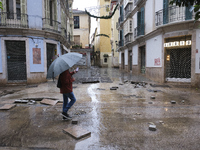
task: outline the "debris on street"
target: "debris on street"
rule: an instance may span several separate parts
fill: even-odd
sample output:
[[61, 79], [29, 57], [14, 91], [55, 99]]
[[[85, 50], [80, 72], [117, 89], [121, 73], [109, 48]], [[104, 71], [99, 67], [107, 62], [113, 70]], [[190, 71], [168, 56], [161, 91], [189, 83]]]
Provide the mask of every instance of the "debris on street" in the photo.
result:
[[16, 106], [16, 104], [6, 104], [1, 107], [0, 106], [0, 110], [8, 110]]
[[49, 105], [57, 105], [55, 104], [59, 101], [58, 100], [44, 99], [39, 103]]
[[62, 130], [66, 133], [67, 133], [76, 139], [80, 139], [87, 136], [91, 135], [91, 132], [84, 129], [76, 125], [77, 126], [74, 126], [70, 127]]

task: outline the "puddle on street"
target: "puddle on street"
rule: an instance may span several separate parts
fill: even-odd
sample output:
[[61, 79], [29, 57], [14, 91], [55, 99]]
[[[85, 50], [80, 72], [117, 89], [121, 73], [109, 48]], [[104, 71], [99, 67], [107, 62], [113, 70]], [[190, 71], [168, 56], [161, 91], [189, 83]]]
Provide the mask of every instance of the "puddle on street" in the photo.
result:
[[87, 92], [90, 97], [91, 97], [93, 103], [94, 102], [98, 102], [97, 97], [95, 93], [95, 90], [99, 87], [98, 84], [92, 84], [88, 87]]

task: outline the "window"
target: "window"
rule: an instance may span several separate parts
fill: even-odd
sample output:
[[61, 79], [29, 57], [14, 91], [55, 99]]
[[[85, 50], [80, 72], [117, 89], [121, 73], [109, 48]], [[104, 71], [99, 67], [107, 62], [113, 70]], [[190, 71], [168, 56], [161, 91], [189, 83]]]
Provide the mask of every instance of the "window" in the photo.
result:
[[56, 19], [56, 15], [55, 17], [56, 13], [55, 14], [56, 10], [54, 9], [56, 9], [55, 2], [54, 0], [50, 0], [49, 3], [49, 13], [50, 17], [49, 15], [50, 23], [50, 25], [53, 26], [55, 26], [55, 22], [54, 22]]
[[21, 19], [21, 13], [20, 0], [16, 0], [16, 7], [17, 19]]
[[13, 0], [8, 0], [6, 1], [7, 11], [7, 18], [10, 19], [14, 19], [14, 12], [13, 8], [14, 8], [13, 4]]
[[104, 58], [104, 63], [107, 63], [107, 58]]
[[45, 23], [53, 27], [57, 27], [57, 21], [56, 23], [57, 17], [57, 1], [55, 0], [45, 0], [45, 6], [44, 4], [45, 12]]
[[144, 35], [144, 7], [140, 8], [142, 9], [137, 13], [137, 36]]
[[80, 45], [80, 35], [74, 35], [74, 41], [75, 45]]
[[7, 14], [7, 19], [17, 19], [15, 18], [20, 19], [21, 19], [21, 5], [20, 0], [6, 0], [6, 4]]
[[79, 16], [74, 16], [74, 29], [76, 29], [80, 28], [79, 25]]

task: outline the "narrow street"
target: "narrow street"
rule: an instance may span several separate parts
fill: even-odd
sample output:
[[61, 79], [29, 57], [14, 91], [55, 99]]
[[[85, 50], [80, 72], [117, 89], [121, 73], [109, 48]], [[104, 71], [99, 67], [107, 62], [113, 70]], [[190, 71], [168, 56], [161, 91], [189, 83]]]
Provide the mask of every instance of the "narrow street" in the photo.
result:
[[[196, 150], [200, 149], [200, 89], [192, 88], [186, 85], [162, 84], [151, 81], [142, 76], [134, 76], [129, 73], [122, 72], [118, 69], [110, 68], [97, 68], [93, 67], [90, 69], [80, 69], [78, 73], [73, 76], [77, 79], [73, 85], [73, 90], [77, 101], [69, 112], [73, 119], [78, 123], [73, 125], [71, 120], [66, 121], [62, 120], [61, 111], [62, 113], [62, 96], [56, 86], [56, 81], [50, 80], [46, 83], [35, 85], [25, 85], [0, 87], [0, 108], [6, 104], [16, 104], [16, 106], [8, 110], [0, 110], [0, 150], [27, 150], [31, 149], [38, 150], [48, 150], [52, 149], [59, 150], [190, 150]], [[76, 139], [63, 131], [63, 129], [77, 126], [92, 133], [80, 139]], [[43, 99], [59, 100], [56, 105], [46, 105], [39, 102]], [[28, 100], [30, 103], [15, 103], [16, 100]]]

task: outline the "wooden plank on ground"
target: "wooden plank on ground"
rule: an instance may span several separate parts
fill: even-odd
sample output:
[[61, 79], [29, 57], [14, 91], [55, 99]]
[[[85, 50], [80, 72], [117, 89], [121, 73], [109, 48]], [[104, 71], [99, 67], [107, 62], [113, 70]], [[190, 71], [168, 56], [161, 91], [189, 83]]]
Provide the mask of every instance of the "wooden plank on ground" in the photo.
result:
[[16, 104], [6, 104], [1, 107], [0, 106], [0, 110], [8, 110], [16, 106]]
[[40, 103], [48, 105], [53, 105], [57, 104], [58, 100], [44, 99], [40, 102]]
[[71, 127], [70, 127], [66, 129], [63, 129], [63, 131], [67, 133], [76, 139], [78, 139], [82, 138], [91, 134], [92, 133], [76, 125]]

